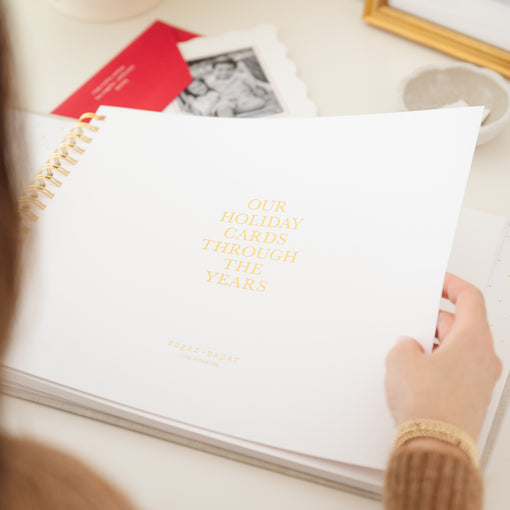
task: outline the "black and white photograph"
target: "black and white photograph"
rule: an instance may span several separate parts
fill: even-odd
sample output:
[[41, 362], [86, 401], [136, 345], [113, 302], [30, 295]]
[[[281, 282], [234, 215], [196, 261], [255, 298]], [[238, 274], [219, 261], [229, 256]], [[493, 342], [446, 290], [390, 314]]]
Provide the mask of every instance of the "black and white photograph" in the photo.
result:
[[288, 57], [286, 47], [278, 40], [276, 28], [270, 25], [261, 25], [250, 29], [227, 32], [216, 36], [196, 37], [178, 44], [179, 51], [189, 67], [192, 80], [186, 89], [164, 111], [171, 114], [188, 114], [202, 116], [244, 118], [309, 116], [316, 116], [316, 107], [309, 98], [307, 88], [297, 74], [296, 66]]
[[180, 95], [176, 105], [179, 110], [186, 113], [203, 116], [230, 117], [263, 117], [282, 113], [284, 110], [273, 87], [269, 81], [253, 48], [246, 48], [188, 62], [193, 80], [184, 92]]

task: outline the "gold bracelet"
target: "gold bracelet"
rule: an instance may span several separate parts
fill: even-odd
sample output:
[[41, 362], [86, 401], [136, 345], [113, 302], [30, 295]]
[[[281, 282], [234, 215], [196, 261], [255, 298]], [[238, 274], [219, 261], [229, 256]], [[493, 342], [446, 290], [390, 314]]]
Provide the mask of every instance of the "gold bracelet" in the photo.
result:
[[395, 434], [393, 445], [394, 448], [398, 448], [410, 440], [416, 438], [434, 438], [454, 445], [460, 448], [469, 458], [473, 463], [475, 467], [478, 467], [479, 463], [476, 443], [470, 435], [463, 430], [455, 426], [445, 422], [428, 419], [418, 419], [406, 422], [398, 427]]

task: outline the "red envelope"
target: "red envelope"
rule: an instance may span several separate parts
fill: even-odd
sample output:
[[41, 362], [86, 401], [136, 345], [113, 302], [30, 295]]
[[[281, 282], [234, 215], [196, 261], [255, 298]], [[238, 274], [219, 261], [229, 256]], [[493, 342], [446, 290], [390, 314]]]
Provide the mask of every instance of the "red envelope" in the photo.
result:
[[143, 33], [67, 99], [51, 112], [55, 114], [76, 118], [85, 112], [95, 112], [100, 105], [116, 106], [157, 111], [161, 111], [185, 89], [192, 80], [187, 64], [183, 59], [177, 47], [177, 42], [186, 41], [197, 35], [157, 21]]

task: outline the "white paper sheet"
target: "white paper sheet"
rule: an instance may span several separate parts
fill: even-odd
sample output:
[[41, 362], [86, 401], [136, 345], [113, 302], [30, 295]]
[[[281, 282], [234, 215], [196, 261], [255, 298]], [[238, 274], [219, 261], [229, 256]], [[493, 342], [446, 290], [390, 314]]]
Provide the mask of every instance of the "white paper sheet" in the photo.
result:
[[[476, 138], [481, 109], [419, 112], [333, 119], [232, 120], [179, 117], [103, 107], [106, 118], [89, 149], [38, 221], [39, 253], [25, 306], [31, 315], [20, 319], [21, 326], [7, 365], [93, 395], [207, 429], [309, 455], [376, 468], [383, 468], [393, 427], [386, 407], [382, 384], [385, 354], [399, 334], [409, 334], [430, 346], [433, 337], [441, 287]], [[288, 260], [258, 261], [263, 267], [250, 266], [248, 275], [226, 269], [228, 254], [206, 248], [206, 240], [228, 242], [227, 228], [262, 232], [258, 241], [236, 240], [240, 246], [283, 248]], [[272, 215], [290, 229], [250, 228], [226, 221], [225, 211], [248, 215], [253, 225]], [[208, 282], [210, 272], [228, 275], [220, 283], [239, 281], [242, 288]], [[284, 244], [262, 242], [266, 231], [286, 235]], [[253, 200], [275, 200], [273, 211], [261, 214]], [[257, 262], [245, 252], [242, 262]]]

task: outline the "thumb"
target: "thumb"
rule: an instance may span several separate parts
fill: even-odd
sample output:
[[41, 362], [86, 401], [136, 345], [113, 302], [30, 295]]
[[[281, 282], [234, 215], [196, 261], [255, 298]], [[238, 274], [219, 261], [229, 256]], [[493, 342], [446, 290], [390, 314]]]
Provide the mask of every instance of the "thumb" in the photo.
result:
[[397, 342], [394, 346], [388, 353], [386, 359], [386, 365], [387, 369], [394, 367], [400, 366], [416, 359], [423, 354], [423, 350], [420, 344], [413, 338], [406, 336], [402, 336], [397, 339]]

